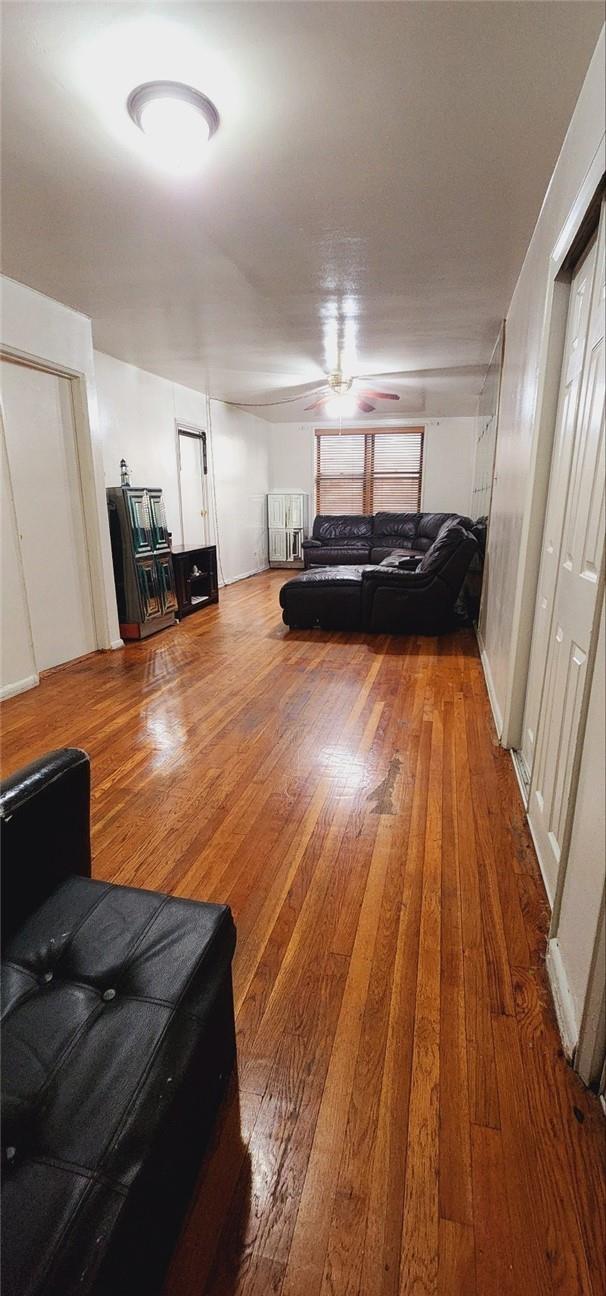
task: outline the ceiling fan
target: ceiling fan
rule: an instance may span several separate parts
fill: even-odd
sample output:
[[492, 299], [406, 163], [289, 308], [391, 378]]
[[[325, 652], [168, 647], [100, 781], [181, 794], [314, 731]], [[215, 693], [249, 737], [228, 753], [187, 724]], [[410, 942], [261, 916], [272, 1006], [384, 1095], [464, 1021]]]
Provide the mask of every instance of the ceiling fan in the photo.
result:
[[376, 400], [400, 400], [399, 394], [354, 386], [355, 378], [344, 376], [341, 370], [337, 369], [328, 374], [326, 383], [321, 385], [317, 390], [327, 392], [305, 407], [306, 412], [320, 410], [329, 417], [353, 417], [357, 411], [368, 413], [376, 409]]

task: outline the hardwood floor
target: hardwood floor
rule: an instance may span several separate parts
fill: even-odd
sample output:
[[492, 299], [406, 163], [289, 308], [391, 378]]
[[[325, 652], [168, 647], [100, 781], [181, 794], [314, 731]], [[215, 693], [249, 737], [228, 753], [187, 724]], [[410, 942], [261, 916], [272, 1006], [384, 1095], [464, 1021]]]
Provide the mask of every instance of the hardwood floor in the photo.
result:
[[437, 640], [285, 631], [277, 607], [280, 572], [264, 574], [222, 592], [220, 605], [147, 642], [81, 661], [46, 678], [40, 688], [3, 704], [3, 768], [5, 773], [53, 746], [82, 745], [92, 756], [94, 872], [102, 878], [231, 903], [239, 932], [234, 972], [238, 1027], [239, 1086], [232, 1086], [166, 1283], [166, 1296], [523, 1296], [604, 1296], [604, 1118], [561, 1055], [544, 969], [547, 905], [508, 755], [496, 745], [474, 636], [465, 631]]

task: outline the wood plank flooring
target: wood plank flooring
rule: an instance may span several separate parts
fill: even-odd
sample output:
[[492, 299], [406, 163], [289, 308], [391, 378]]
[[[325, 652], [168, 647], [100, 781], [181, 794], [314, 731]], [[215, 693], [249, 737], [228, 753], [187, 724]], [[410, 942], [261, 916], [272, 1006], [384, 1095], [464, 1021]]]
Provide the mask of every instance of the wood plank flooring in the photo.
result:
[[234, 972], [240, 1080], [230, 1089], [167, 1280], [165, 1296], [603, 1296], [606, 1289], [604, 1249], [604, 1121], [598, 1104], [567, 1066], [560, 1049], [543, 966], [548, 909], [508, 755], [496, 745], [474, 636], [464, 631], [437, 640], [285, 631], [276, 601], [282, 573], [266, 573], [222, 592], [219, 604], [150, 641], [74, 663], [2, 707], [4, 772], [57, 745], [82, 745], [92, 758], [94, 871], [98, 877], [231, 904], [239, 932]]

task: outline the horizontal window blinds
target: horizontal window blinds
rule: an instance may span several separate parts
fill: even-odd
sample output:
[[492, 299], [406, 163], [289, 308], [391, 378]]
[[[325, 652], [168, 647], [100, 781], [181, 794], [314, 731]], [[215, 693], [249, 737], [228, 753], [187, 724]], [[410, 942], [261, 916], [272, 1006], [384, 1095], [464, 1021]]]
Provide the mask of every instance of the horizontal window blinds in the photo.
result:
[[420, 510], [423, 448], [423, 428], [408, 428], [389, 432], [373, 431], [316, 432], [316, 512], [326, 514], [375, 513], [379, 511], [415, 512]]

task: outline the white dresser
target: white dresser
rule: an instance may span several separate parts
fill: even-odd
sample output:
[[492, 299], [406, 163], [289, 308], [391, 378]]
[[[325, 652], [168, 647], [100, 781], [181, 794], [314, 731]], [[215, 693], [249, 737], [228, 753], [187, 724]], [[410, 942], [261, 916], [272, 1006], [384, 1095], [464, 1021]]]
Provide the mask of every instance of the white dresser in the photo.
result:
[[302, 542], [307, 533], [308, 519], [308, 495], [301, 492], [272, 492], [268, 497], [268, 508], [269, 562], [271, 567], [303, 567]]

